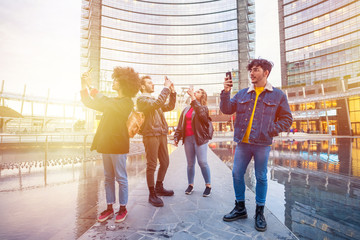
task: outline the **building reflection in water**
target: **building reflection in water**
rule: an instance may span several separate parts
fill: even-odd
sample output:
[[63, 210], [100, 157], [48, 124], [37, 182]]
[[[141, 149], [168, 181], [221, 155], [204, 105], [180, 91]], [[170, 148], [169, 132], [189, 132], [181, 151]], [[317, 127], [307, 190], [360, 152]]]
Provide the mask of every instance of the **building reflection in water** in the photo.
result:
[[[79, 156], [83, 156], [83, 149], [75, 146], [49, 149], [48, 164], [44, 164], [44, 154], [42, 149], [2, 149], [0, 156], [0, 211], [2, 215], [0, 222], [0, 239], [74, 239], [80, 236], [96, 222], [97, 215], [106, 205], [104, 187], [103, 166], [100, 153], [86, 151], [86, 160]], [[130, 192], [140, 180], [145, 179], [146, 160], [143, 150], [142, 144], [135, 144], [135, 154], [128, 154], [127, 167]], [[118, 205], [114, 207], [117, 211]]]
[[[295, 141], [275, 141], [273, 144], [268, 166], [269, 187], [268, 191], [267, 206], [281, 221], [301, 239], [360, 239], [360, 139], [337, 138], [326, 141], [321, 140]], [[208, 146], [231, 168], [235, 146], [231, 141], [221, 143], [212, 143]], [[256, 184], [253, 166], [251, 162], [245, 177], [246, 184], [250, 189], [254, 190]]]

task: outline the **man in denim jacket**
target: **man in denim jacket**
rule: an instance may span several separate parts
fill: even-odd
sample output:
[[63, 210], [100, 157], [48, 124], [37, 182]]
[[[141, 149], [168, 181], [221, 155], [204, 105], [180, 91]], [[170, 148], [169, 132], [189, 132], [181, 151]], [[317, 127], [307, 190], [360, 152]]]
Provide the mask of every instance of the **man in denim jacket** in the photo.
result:
[[244, 175], [250, 161], [254, 156], [254, 161], [256, 180], [256, 197], [255, 228], [259, 231], [265, 231], [267, 227], [266, 221], [264, 215], [264, 208], [267, 190], [267, 164], [273, 137], [284, 131], [288, 130], [292, 123], [292, 116], [286, 96], [281, 90], [273, 87], [267, 80], [272, 68], [273, 64], [265, 59], [256, 59], [251, 61], [247, 68], [251, 78], [252, 85], [248, 88], [242, 89], [231, 99], [230, 98], [232, 83], [231, 79], [225, 78], [224, 89], [221, 93], [220, 109], [225, 114], [232, 114], [236, 111], [236, 116], [234, 136], [234, 141], [238, 143], [236, 147], [234, 158], [234, 163], [232, 173], [236, 200], [234, 209], [223, 217], [223, 221], [232, 221], [243, 218], [247, 218], [247, 214], [245, 206], [245, 186]]

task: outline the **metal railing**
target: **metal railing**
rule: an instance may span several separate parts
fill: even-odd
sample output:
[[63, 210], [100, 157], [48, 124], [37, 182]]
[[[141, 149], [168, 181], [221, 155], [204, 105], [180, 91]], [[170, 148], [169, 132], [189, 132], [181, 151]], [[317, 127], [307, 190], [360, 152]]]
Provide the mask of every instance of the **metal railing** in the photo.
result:
[[90, 138], [91, 140], [94, 135], [95, 134], [67, 134], [63, 133], [65, 134], [0, 134], [0, 144], [9, 143], [32, 143], [36, 144], [45, 143], [82, 143], [85, 139]]

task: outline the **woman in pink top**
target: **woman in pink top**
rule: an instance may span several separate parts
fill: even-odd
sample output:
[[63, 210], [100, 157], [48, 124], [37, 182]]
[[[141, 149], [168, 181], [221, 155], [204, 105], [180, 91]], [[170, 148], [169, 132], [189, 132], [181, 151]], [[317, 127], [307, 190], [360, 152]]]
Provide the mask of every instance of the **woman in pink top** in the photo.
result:
[[204, 198], [210, 196], [211, 191], [210, 170], [207, 160], [207, 143], [212, 137], [209, 130], [211, 122], [209, 115], [209, 111], [207, 107], [207, 93], [202, 89], [197, 90], [195, 93], [192, 88], [187, 91], [191, 99], [191, 104], [182, 111], [177, 128], [174, 135], [174, 141], [176, 146], [178, 146], [178, 142], [182, 139], [184, 144], [187, 161], [187, 169], [188, 183], [189, 185], [185, 191], [185, 193], [189, 195], [193, 192], [195, 171], [195, 162], [197, 158], [202, 174], [204, 178], [206, 187], [203, 193]]

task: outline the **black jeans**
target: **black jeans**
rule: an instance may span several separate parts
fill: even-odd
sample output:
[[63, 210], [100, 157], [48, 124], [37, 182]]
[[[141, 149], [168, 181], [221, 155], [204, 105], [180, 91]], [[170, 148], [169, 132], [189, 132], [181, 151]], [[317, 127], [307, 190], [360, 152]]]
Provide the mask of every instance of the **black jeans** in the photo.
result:
[[143, 137], [143, 141], [145, 149], [147, 162], [146, 176], [147, 180], [148, 187], [155, 187], [154, 179], [154, 175], [156, 168], [157, 164], [157, 160], [159, 158], [160, 166], [157, 177], [157, 181], [163, 182], [167, 169], [169, 165], [169, 157], [167, 145], [167, 135], [162, 135], [160, 136], [151, 136]]

